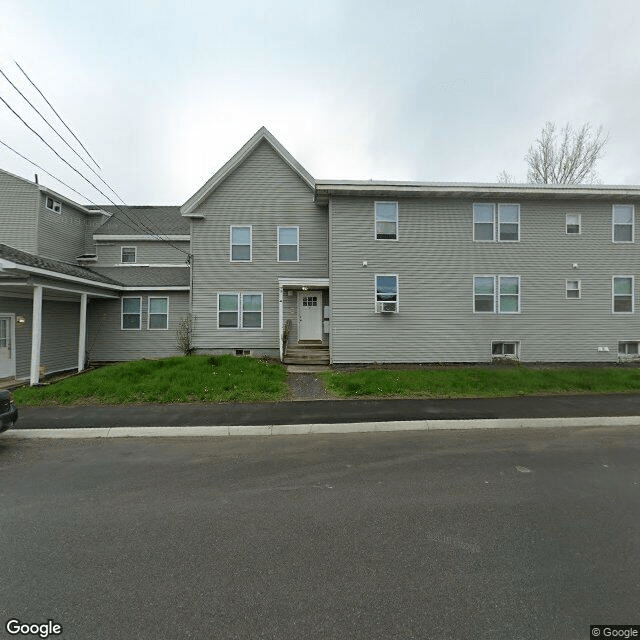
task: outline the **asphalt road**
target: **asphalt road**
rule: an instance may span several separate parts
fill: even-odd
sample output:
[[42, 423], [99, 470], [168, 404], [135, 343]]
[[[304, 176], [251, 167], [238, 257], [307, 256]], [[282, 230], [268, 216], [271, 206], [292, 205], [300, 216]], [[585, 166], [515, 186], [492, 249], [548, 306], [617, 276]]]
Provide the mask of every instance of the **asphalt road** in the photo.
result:
[[26, 623], [53, 621], [63, 626], [63, 638], [94, 639], [148, 638], [249, 639], [449, 639], [568, 640], [589, 638], [589, 624], [640, 624], [640, 429], [544, 429], [540, 430], [374, 433], [346, 435], [193, 439], [0, 440], [0, 637], [12, 637], [3, 628], [11, 617]]

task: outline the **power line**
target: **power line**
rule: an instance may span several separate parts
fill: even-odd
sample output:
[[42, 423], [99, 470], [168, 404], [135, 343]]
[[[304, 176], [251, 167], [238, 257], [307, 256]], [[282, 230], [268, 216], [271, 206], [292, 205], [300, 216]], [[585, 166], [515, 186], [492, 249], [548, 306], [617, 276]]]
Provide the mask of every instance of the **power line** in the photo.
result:
[[37, 108], [10, 79], [0, 67], [0, 73], [20, 96], [25, 100], [47, 125], [62, 141], [81, 161], [106, 187], [110, 189], [115, 196], [124, 204], [124, 201], [101, 177], [80, 155], [54, 127]]
[[140, 229], [144, 230], [148, 233], [160, 239], [179, 251], [187, 255], [191, 254], [174, 245], [167, 239], [156, 233], [142, 222], [134, 219], [130, 216], [116, 203], [98, 187], [65, 159], [34, 129], [17, 113], [1, 95], [0, 99], [14, 115], [48, 147], [52, 152], [103, 196], [125, 216], [126, 218]]
[[47, 104], [66, 128], [76, 140], [87, 154], [88, 156], [95, 164], [100, 170], [102, 170], [100, 166], [91, 155], [86, 148], [69, 127], [51, 104], [37, 86], [31, 79], [27, 74], [25, 70], [14, 60], [14, 62], [26, 78], [36, 90], [40, 94]]

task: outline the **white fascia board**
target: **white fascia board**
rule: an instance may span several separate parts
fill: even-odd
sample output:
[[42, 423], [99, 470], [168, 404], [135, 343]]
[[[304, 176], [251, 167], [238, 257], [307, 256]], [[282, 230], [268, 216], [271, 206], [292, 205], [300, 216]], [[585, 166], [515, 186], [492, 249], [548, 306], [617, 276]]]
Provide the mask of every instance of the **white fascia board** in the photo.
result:
[[154, 235], [131, 235], [109, 234], [111, 235], [103, 234], [93, 234], [93, 240], [116, 241], [150, 241], [161, 242], [169, 240], [172, 241], [190, 241], [191, 237], [190, 235], [166, 235], [162, 234]]
[[123, 288], [119, 285], [114, 285], [87, 279], [79, 277], [39, 268], [12, 262], [0, 258], [0, 271], [9, 270], [16, 270], [39, 275], [51, 278], [74, 282], [89, 286], [104, 288], [114, 290], [119, 290]]
[[[98, 211], [89, 209], [65, 196], [64, 196], [49, 188], [45, 186], [38, 184], [38, 187], [40, 192], [50, 196], [55, 199], [60, 201], [68, 206], [71, 206], [77, 209], [81, 212], [88, 215], [95, 215]], [[105, 211], [100, 213], [106, 213]]]

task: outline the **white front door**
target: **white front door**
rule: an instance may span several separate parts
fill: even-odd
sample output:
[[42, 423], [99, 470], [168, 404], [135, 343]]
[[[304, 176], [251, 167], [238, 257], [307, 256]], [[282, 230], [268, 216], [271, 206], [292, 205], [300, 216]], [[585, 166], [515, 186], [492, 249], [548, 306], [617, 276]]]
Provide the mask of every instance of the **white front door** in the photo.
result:
[[15, 377], [15, 359], [14, 336], [14, 320], [13, 316], [2, 315], [0, 318], [0, 378]]
[[299, 328], [298, 340], [322, 340], [322, 319], [323, 311], [321, 291], [298, 291], [298, 298]]

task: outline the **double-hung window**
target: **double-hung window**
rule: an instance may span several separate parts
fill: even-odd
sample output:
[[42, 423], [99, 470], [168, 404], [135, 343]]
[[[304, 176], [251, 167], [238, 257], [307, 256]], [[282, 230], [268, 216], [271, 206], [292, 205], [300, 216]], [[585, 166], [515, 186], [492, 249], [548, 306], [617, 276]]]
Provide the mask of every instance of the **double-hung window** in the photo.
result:
[[499, 314], [520, 313], [520, 276], [499, 276]]
[[121, 249], [121, 263], [125, 263], [129, 264], [132, 263], [136, 263], [137, 259], [137, 248], [134, 246], [122, 246]]
[[398, 240], [398, 202], [375, 202], [375, 234], [376, 239], [391, 240]]
[[581, 214], [566, 214], [566, 235], [577, 235], [581, 234]]
[[121, 309], [122, 313], [121, 326], [122, 330], [140, 330], [141, 326], [141, 297], [123, 297]]
[[218, 328], [253, 329], [262, 329], [262, 312], [263, 306], [262, 293], [218, 293]]
[[279, 226], [277, 230], [278, 236], [278, 262], [299, 262], [299, 227], [295, 226], [289, 227]]
[[478, 313], [494, 313], [495, 307], [495, 276], [474, 276], [474, 311]]
[[495, 313], [496, 311], [501, 314], [515, 314], [520, 313], [520, 276], [506, 276], [483, 275], [474, 277], [474, 312], [479, 313]]
[[566, 280], [566, 299], [581, 299], [581, 280]]
[[613, 227], [612, 231], [614, 243], [630, 243], [634, 242], [634, 205], [613, 205], [612, 212], [612, 219]]
[[473, 211], [474, 235], [474, 241], [479, 242], [494, 242], [495, 218], [495, 204], [473, 204]]
[[148, 299], [148, 330], [168, 330], [168, 297], [150, 297]]
[[251, 262], [252, 258], [252, 226], [230, 226], [230, 262]]
[[500, 242], [515, 242], [519, 241], [519, 229], [520, 207], [518, 204], [498, 204], [498, 238]]
[[377, 313], [398, 312], [398, 306], [399, 302], [398, 295], [398, 275], [375, 275], [376, 289], [375, 305]]
[[618, 276], [613, 278], [613, 313], [634, 313], [634, 276]]

